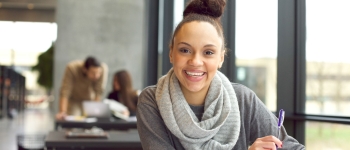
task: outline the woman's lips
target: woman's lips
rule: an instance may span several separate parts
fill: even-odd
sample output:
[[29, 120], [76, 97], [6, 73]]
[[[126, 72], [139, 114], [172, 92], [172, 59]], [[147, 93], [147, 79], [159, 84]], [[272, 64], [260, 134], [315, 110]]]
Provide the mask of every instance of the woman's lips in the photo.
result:
[[201, 80], [205, 77], [206, 72], [200, 71], [189, 71], [185, 70], [184, 72], [185, 76], [188, 80], [193, 82], [197, 82]]

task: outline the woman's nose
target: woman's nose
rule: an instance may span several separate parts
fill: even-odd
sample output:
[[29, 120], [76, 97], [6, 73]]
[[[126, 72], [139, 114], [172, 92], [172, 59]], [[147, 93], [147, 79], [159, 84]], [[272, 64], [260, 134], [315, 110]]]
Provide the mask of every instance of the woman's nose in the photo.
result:
[[200, 55], [198, 54], [193, 54], [190, 60], [189, 59], [189, 64], [193, 66], [199, 66], [203, 65], [203, 61]]

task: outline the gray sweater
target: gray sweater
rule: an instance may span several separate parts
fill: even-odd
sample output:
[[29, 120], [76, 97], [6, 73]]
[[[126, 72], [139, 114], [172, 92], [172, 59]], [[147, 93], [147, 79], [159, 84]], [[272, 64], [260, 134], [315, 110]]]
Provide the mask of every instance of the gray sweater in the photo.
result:
[[[271, 113], [256, 95], [255, 93], [248, 88], [240, 84], [232, 83], [232, 85], [236, 93], [240, 111], [241, 122], [239, 139], [233, 149], [234, 150], [247, 150], [250, 145], [258, 138], [269, 135], [273, 135], [277, 137], [277, 119], [275, 115]], [[156, 86], [149, 86], [143, 90], [139, 97], [137, 109], [137, 125], [143, 149], [148, 150], [168, 150], [175, 149], [180, 150], [184, 149], [177, 137], [170, 132], [165, 125], [161, 117], [155, 98], [155, 94]], [[282, 126], [280, 138], [284, 144], [282, 149], [289, 150], [296, 150], [305, 149], [303, 145], [302, 145], [296, 140], [290, 136], [288, 136], [284, 128]], [[200, 119], [204, 111], [204, 106], [191, 106], [191, 108], [199, 119]]]

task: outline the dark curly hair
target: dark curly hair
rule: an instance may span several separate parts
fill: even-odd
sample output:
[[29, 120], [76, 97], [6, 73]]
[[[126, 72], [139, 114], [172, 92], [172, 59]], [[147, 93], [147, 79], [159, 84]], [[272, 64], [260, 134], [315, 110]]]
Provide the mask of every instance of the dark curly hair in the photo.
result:
[[84, 66], [87, 70], [88, 69], [91, 67], [100, 67], [101, 65], [101, 64], [95, 57], [89, 56], [85, 59]]
[[[178, 32], [181, 27], [186, 23], [188, 23], [194, 21], [198, 21], [207, 22], [213, 25], [216, 29], [219, 35], [222, 39], [225, 44], [224, 33], [223, 35], [223, 29], [220, 20], [225, 8], [226, 2], [225, 0], [191, 0], [187, 5], [183, 13], [183, 19], [176, 27], [171, 39], [169, 46], [171, 50], [173, 47], [174, 42], [174, 38]], [[224, 43], [222, 48], [224, 51], [225, 49], [225, 45]]]

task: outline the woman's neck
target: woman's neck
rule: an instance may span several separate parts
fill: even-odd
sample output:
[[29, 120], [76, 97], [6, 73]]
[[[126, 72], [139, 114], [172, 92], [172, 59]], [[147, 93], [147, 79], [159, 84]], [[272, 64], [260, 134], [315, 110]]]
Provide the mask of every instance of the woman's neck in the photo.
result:
[[185, 98], [188, 104], [195, 106], [204, 105], [205, 101], [205, 98], [208, 91], [208, 89], [203, 89], [197, 92], [192, 92], [186, 89], [182, 88], [181, 88]]

